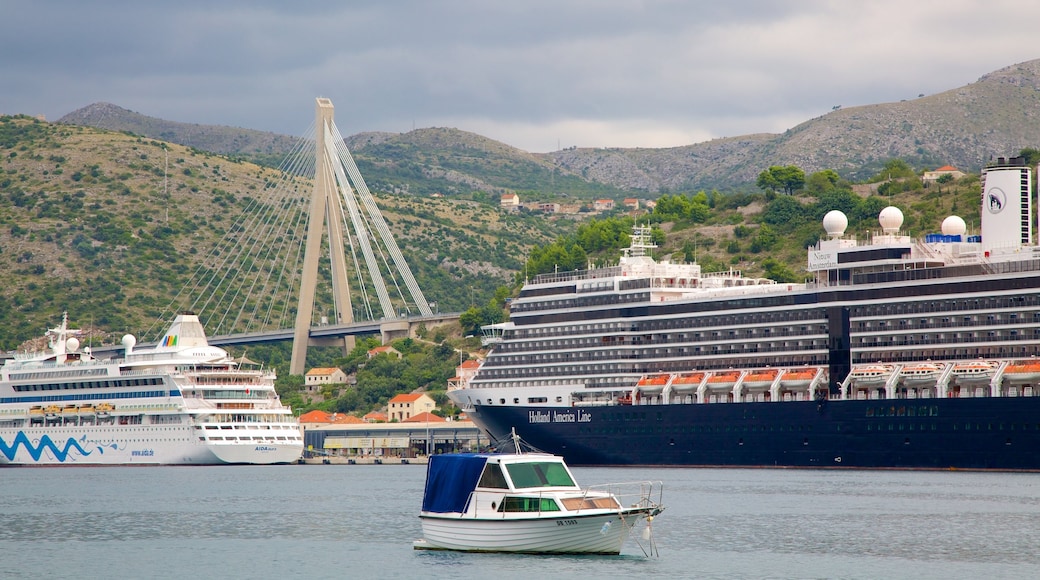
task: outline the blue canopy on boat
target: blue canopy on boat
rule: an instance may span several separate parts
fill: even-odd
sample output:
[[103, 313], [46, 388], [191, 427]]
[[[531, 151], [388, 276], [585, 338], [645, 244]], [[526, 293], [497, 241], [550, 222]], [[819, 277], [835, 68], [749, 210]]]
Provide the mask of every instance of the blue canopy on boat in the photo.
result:
[[423, 512], [444, 513], [461, 513], [465, 511], [468, 500], [477, 485], [488, 456], [484, 454], [445, 454], [431, 456], [429, 460], [422, 508]]

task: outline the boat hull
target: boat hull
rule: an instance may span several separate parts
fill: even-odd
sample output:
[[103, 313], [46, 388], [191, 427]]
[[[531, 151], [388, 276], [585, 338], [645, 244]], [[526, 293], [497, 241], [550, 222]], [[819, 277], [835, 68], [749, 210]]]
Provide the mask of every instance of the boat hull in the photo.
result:
[[571, 465], [739, 466], [750, 467], [957, 469], [1040, 471], [1040, 397], [797, 401], [791, 402], [686, 404], [549, 408], [542, 406], [479, 405], [468, 411], [470, 418], [497, 440], [515, 428], [517, 434], [538, 449], [560, 455]]
[[420, 516], [424, 538], [414, 546], [419, 549], [431, 549], [482, 552], [585, 554], [618, 555], [635, 522], [645, 519], [646, 512], [631, 512], [623, 517], [616, 512], [602, 514], [572, 515], [550, 518], [540, 517], [523, 520], [514, 518], [481, 519], [461, 517], [457, 514], [450, 516], [424, 514]]
[[85, 426], [41, 427], [0, 430], [0, 465], [44, 466], [95, 465], [195, 465], [292, 463], [302, 455], [302, 442], [294, 445], [246, 444], [216, 444], [199, 442], [192, 427], [150, 426], [118, 426], [91, 425]]

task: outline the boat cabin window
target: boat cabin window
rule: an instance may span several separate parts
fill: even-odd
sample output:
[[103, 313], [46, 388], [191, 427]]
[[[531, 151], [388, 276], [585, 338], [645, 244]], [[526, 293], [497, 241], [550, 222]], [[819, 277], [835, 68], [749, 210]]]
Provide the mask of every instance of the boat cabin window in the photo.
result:
[[506, 468], [516, 489], [542, 487], [575, 487], [575, 483], [562, 463], [556, 462], [527, 462], [523, 463], [508, 464]]
[[501, 470], [501, 466], [496, 463], [487, 463], [485, 466], [477, 485], [479, 487], [509, 489], [504, 475]]
[[503, 499], [501, 504], [498, 509], [499, 512], [537, 512], [560, 511], [560, 508], [555, 499], [547, 497], [540, 498], [536, 497], [512, 497], [508, 496]]

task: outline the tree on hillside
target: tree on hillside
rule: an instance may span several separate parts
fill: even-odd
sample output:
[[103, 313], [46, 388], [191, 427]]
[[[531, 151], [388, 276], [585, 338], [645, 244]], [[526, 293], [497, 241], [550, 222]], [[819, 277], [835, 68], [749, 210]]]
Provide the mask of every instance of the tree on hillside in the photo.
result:
[[1033, 148], [1024, 148], [1019, 152], [1019, 156], [1024, 158], [1027, 167], [1035, 167], [1040, 161], [1040, 149]]
[[659, 198], [652, 214], [663, 221], [672, 221], [687, 220], [697, 223], [703, 223], [711, 214], [710, 204], [707, 194], [703, 191], [691, 196], [690, 194], [664, 195]]
[[812, 174], [806, 179], [805, 188], [806, 193], [815, 196], [819, 196], [833, 191], [838, 188], [841, 178], [837, 172], [831, 169], [826, 169]]
[[760, 173], [756, 181], [756, 185], [763, 190], [776, 192], [780, 190], [789, 195], [802, 188], [805, 184], [805, 172], [800, 168], [793, 165], [786, 166], [772, 166], [768, 169]]
[[893, 180], [902, 178], [917, 177], [916, 173], [910, 165], [902, 159], [895, 158], [887, 161], [879, 172], [875, 176], [868, 180], [869, 183], [874, 183]]

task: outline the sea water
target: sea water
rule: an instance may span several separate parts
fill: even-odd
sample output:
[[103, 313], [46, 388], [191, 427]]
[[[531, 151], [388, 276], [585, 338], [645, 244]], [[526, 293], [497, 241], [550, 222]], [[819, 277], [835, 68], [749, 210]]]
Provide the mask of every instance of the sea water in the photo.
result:
[[1040, 575], [1040, 474], [949, 472], [575, 468], [575, 476], [584, 484], [648, 480], [663, 480], [666, 509], [652, 524], [658, 556], [645, 557], [640, 526], [619, 556], [538, 556], [415, 551], [411, 544], [422, 535], [418, 516], [426, 469], [413, 465], [353, 465], [196, 467], [0, 468], [0, 550], [0, 576], [7, 578], [520, 578], [942, 578], [1034, 578]]

